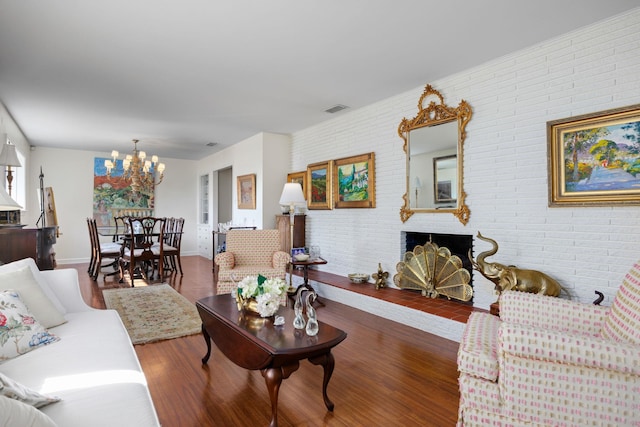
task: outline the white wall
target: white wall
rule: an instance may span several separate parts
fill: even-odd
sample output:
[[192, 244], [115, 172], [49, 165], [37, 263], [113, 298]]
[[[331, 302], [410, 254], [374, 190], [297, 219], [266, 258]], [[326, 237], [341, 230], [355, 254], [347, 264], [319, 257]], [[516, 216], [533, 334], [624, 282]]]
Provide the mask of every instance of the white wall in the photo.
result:
[[[211, 155], [198, 162], [198, 176], [225, 168], [232, 167], [233, 175], [233, 201], [232, 220], [235, 225], [255, 226], [260, 229], [269, 228], [275, 228], [275, 215], [281, 212], [278, 202], [286, 177], [290, 156], [290, 137], [286, 135], [267, 133], [260, 133]], [[237, 177], [248, 174], [256, 174], [256, 209], [237, 209]], [[215, 203], [218, 196], [218, 192], [215, 187], [211, 193], [212, 210], [217, 210]], [[213, 221], [211, 227], [216, 226], [218, 221]]]
[[[311, 210], [307, 218], [307, 244], [319, 245], [328, 264], [321, 269], [340, 274], [376, 271], [378, 263], [393, 276], [396, 263], [402, 258], [400, 231], [438, 232], [476, 235], [478, 231], [498, 241], [501, 250], [491, 260], [544, 271], [556, 278], [583, 302], [595, 300], [594, 290], [605, 292], [609, 302], [627, 270], [639, 257], [640, 218], [638, 207], [604, 207], [548, 208], [546, 121], [638, 103], [640, 98], [640, 8], [631, 12], [563, 36], [455, 75], [429, 82], [444, 95], [446, 104], [456, 105], [463, 99], [469, 102], [474, 112], [467, 128], [464, 163], [464, 185], [471, 214], [469, 224], [465, 227], [451, 214], [416, 214], [403, 224], [399, 216], [405, 185], [405, 156], [396, 130], [403, 117], [413, 118], [418, 111], [416, 105], [424, 86], [340, 116], [332, 120], [292, 134], [292, 170], [304, 170], [307, 164], [374, 151], [376, 156], [376, 209]], [[474, 272], [475, 295], [474, 305], [486, 308], [496, 299], [491, 283]], [[488, 244], [476, 241], [476, 252], [488, 249]]]
[[[110, 153], [76, 150], [55, 149], [38, 147], [31, 150], [29, 172], [31, 179], [27, 211], [23, 216], [22, 222], [34, 227], [40, 214], [36, 189], [39, 187], [39, 177], [41, 165], [44, 176], [44, 186], [53, 188], [60, 233], [55, 248], [57, 263], [61, 264], [87, 262], [90, 254], [90, 245], [86, 222], [86, 218], [92, 216], [93, 188], [93, 166], [95, 157], [108, 157]], [[194, 161], [189, 161], [165, 158], [166, 169], [164, 181], [156, 189], [155, 215], [160, 216], [185, 217], [185, 225], [182, 243], [182, 255], [197, 254], [196, 224], [197, 220], [198, 180]]]

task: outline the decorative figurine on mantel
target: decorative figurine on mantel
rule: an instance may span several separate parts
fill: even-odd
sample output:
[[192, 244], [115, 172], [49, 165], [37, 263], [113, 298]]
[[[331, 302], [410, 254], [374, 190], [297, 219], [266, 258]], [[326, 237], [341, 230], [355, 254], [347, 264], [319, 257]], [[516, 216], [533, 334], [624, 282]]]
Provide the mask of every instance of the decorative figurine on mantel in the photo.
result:
[[498, 294], [506, 290], [513, 290], [552, 296], [559, 296], [562, 289], [561, 285], [555, 280], [541, 271], [521, 269], [515, 266], [509, 266], [494, 262], [488, 262], [484, 259], [497, 253], [498, 249], [498, 243], [494, 240], [483, 236], [478, 232], [478, 239], [491, 243], [492, 248], [477, 255], [476, 260], [474, 260], [469, 252], [469, 258], [474, 268], [484, 276], [495, 284], [495, 288]]
[[386, 282], [389, 276], [389, 271], [385, 272], [382, 270], [381, 263], [379, 263], [377, 272], [372, 274], [372, 277], [375, 281], [375, 286], [376, 290], [386, 287]]

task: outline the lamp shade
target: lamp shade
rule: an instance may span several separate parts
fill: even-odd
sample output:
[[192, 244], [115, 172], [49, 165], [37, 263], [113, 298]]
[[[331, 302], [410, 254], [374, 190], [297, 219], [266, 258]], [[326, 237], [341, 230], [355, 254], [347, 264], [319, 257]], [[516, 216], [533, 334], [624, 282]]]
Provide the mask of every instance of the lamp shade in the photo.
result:
[[2, 146], [2, 150], [0, 153], [0, 166], [7, 166], [20, 167], [22, 166], [18, 158], [16, 150], [16, 146], [12, 144], [7, 143]]
[[282, 205], [304, 205], [305, 203], [304, 195], [302, 190], [302, 186], [298, 183], [285, 183], [280, 199], [279, 203]]
[[22, 208], [18, 203], [13, 200], [5, 190], [3, 185], [0, 185], [0, 211], [8, 211], [21, 210]]

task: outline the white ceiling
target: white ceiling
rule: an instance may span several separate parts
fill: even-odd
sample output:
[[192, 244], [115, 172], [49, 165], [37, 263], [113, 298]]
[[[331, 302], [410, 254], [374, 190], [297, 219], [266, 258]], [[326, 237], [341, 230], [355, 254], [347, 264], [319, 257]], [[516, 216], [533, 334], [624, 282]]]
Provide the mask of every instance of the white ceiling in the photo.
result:
[[[291, 133], [337, 116], [323, 111], [339, 103], [355, 109], [418, 87], [561, 34], [640, 6], [639, 0], [480, 0], [470, 1], [396, 0], [51, 0], [0, 0], [0, 98], [33, 146], [41, 146], [127, 152], [132, 150], [131, 139], [140, 139], [140, 149], [166, 157], [196, 160], [260, 132]], [[209, 142], [219, 143], [215, 148], [205, 146]]]

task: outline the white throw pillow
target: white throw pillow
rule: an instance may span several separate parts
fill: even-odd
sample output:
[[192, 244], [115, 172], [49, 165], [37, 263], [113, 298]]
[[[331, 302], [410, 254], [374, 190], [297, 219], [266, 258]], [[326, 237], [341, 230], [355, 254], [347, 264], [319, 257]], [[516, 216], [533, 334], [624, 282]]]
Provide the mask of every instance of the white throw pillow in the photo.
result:
[[10, 290], [0, 292], [0, 363], [33, 350], [42, 345], [48, 344], [59, 340], [60, 338], [50, 333], [38, 323], [34, 316], [29, 312], [25, 305], [21, 300], [18, 293]]
[[56, 424], [45, 414], [34, 407], [19, 401], [5, 397], [0, 396], [0, 426], [39, 427], [56, 427]]
[[48, 328], [56, 326], [66, 322], [62, 313], [57, 309], [49, 298], [45, 294], [35, 279], [30, 268], [26, 266], [18, 270], [2, 273], [0, 273], [0, 291], [11, 290], [17, 291], [20, 295], [21, 299], [29, 310], [42, 326]]
[[4, 396], [11, 399], [18, 400], [26, 404], [39, 408], [60, 401], [61, 398], [54, 396], [43, 395], [23, 385], [1, 373], [0, 374], [0, 395]]
[[65, 314], [66, 310], [63, 305], [57, 297], [54, 291], [50, 287], [47, 281], [42, 275], [35, 262], [32, 258], [26, 258], [21, 260], [15, 261], [4, 265], [0, 265], [0, 274], [2, 273], [19, 270], [26, 266], [30, 268], [34, 278], [43, 291], [49, 298], [60, 313]]

